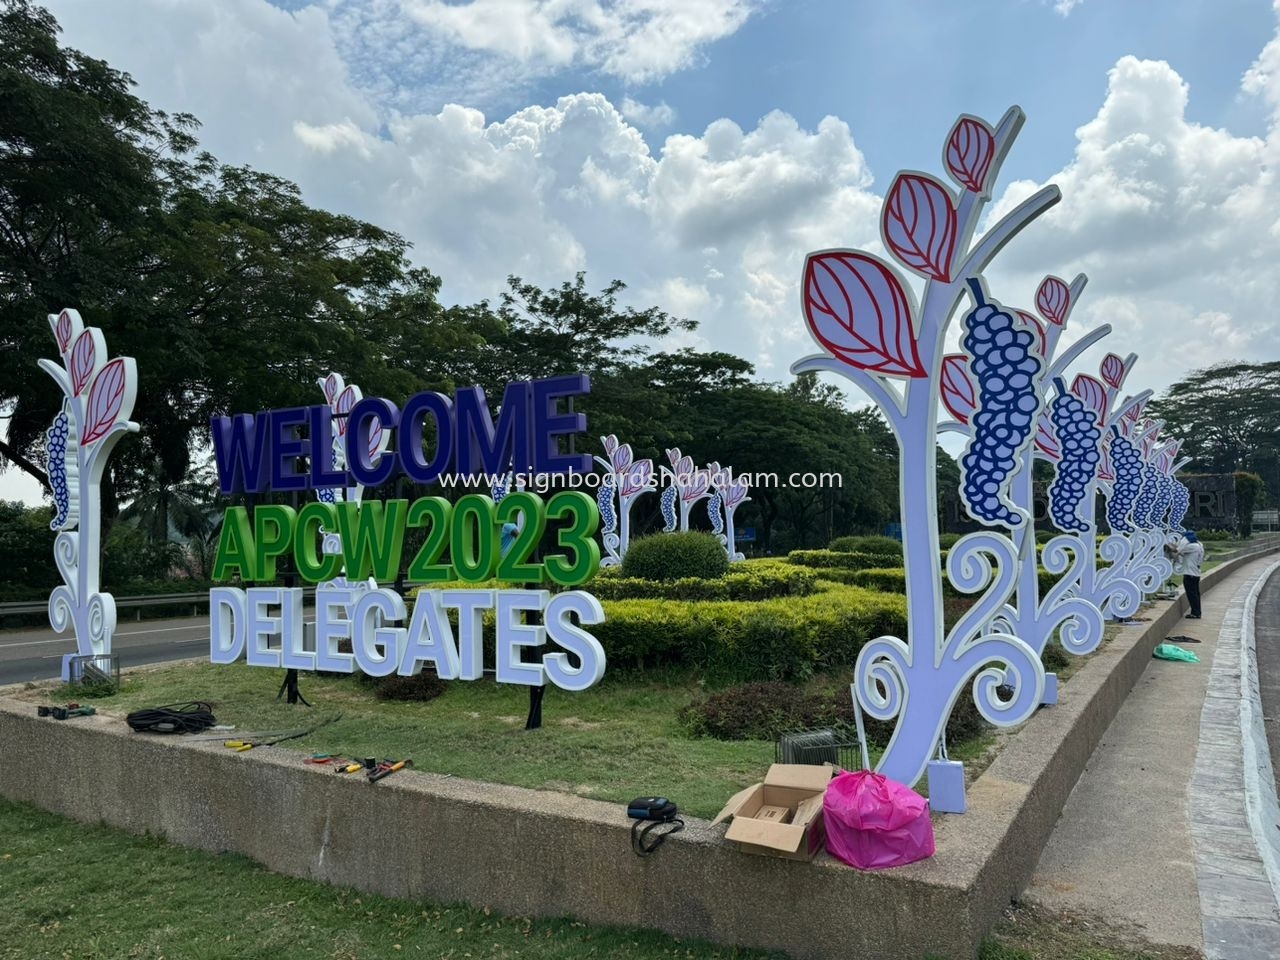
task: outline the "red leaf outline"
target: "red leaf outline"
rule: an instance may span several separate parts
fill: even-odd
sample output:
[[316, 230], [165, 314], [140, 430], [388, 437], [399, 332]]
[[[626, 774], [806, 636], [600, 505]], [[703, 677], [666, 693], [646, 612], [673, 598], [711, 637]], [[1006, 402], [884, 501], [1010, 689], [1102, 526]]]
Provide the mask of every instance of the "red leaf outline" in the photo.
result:
[[1053, 431], [1051, 421], [1046, 411], [1041, 413], [1037, 422], [1037, 430], [1035, 442], [1038, 449], [1044, 453], [1051, 461], [1056, 462], [1061, 459], [1061, 450]]
[[378, 456], [384, 435], [384, 429], [381, 420], [375, 419], [368, 438], [368, 456], [370, 463], [374, 463]]
[[1080, 374], [1075, 377], [1070, 389], [1072, 394], [1079, 398], [1088, 408], [1092, 409], [1101, 424], [1105, 418], [1107, 403], [1107, 391], [1105, 386], [1095, 378], [1085, 374]]
[[986, 122], [974, 117], [965, 115], [959, 118], [948, 136], [944, 157], [948, 172], [957, 183], [973, 193], [984, 194], [986, 182], [994, 156], [995, 148], [994, 132]]
[[618, 441], [616, 435], [609, 435], [600, 439], [607, 455], [611, 456], [618, 445]]
[[81, 395], [93, 373], [96, 360], [96, 348], [95, 339], [91, 330], [84, 330], [76, 340], [72, 350], [70, 361], [71, 384], [74, 395]]
[[911, 304], [901, 281], [890, 266], [874, 256], [857, 251], [842, 250], [812, 254], [807, 257], [803, 284], [805, 313], [810, 330], [816, 341], [842, 362], [854, 367], [888, 375], [920, 378], [928, 376], [921, 363], [912, 328]]
[[337, 375], [332, 372], [328, 374], [323, 382], [323, 391], [327, 401], [332, 406], [336, 397], [338, 380]]
[[977, 393], [968, 368], [968, 357], [964, 354], [950, 354], [943, 357], [940, 379], [940, 392], [943, 403], [954, 418], [961, 423], [968, 424], [971, 417], [977, 406]]
[[65, 308], [58, 315], [55, 327], [55, 337], [59, 347], [60, 354], [65, 356], [70, 345], [72, 332], [72, 321], [69, 313]]
[[1042, 359], [1047, 359], [1048, 351], [1047, 332], [1042, 322], [1034, 315], [1029, 312], [1019, 309], [1015, 309], [1015, 314], [1037, 334], [1039, 348], [1039, 354]]
[[345, 435], [348, 424], [348, 417], [346, 417], [359, 399], [358, 392], [354, 385], [346, 387], [338, 397], [334, 404], [335, 413], [344, 415], [337, 419], [339, 434]]
[[957, 242], [957, 214], [951, 193], [939, 180], [925, 174], [901, 171], [892, 184], [883, 206], [881, 226], [885, 244], [903, 265], [929, 278], [949, 283], [952, 262]]
[[1099, 464], [1098, 475], [1099, 479], [1109, 481], [1113, 481], [1115, 478], [1114, 469], [1112, 465], [1110, 450], [1110, 443], [1111, 433], [1106, 433], [1103, 438], [1103, 442], [1101, 446], [1101, 455]]
[[1100, 374], [1105, 382], [1114, 389], [1119, 389], [1125, 376], [1124, 360], [1115, 353], [1109, 353], [1103, 359], [1100, 366]]
[[1038, 289], [1036, 297], [1037, 308], [1042, 316], [1051, 322], [1060, 326], [1064, 324], [1069, 310], [1071, 297], [1069, 289], [1066, 283], [1058, 277], [1050, 275], [1045, 277]]
[[653, 464], [651, 460], [645, 459], [633, 462], [623, 475], [620, 490], [621, 496], [630, 496], [649, 486], [653, 473]]
[[81, 442], [83, 446], [91, 444], [106, 434], [115, 423], [123, 402], [127, 384], [127, 375], [124, 358], [118, 358], [105, 365], [94, 379], [89, 393], [85, 418], [88, 425]]

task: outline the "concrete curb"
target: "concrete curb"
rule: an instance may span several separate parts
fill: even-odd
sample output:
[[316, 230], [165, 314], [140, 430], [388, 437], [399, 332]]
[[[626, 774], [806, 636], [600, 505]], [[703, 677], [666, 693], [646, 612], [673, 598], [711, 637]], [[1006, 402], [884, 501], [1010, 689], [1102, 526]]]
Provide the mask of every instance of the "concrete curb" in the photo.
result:
[[1269, 566], [1256, 580], [1244, 604], [1240, 650], [1240, 715], [1246, 810], [1254, 840], [1266, 870], [1273, 894], [1280, 907], [1280, 800], [1277, 796], [1275, 777], [1265, 725], [1259, 685], [1259, 674], [1256, 651], [1255, 617], [1258, 598], [1267, 582], [1280, 567], [1278, 560]]
[[[99, 716], [64, 722], [36, 718], [31, 703], [0, 698], [0, 741], [8, 746], [8, 767], [23, 774], [0, 778], [0, 793], [85, 822], [99, 822], [206, 850], [239, 852], [278, 872], [405, 898], [469, 903], [516, 915], [574, 916], [587, 922], [656, 928], [682, 937], [786, 951], [798, 958], [870, 957], [909, 960], [972, 957], [1004, 907], [1024, 889], [1077, 778], [1158, 644], [1182, 615], [1186, 598], [1155, 605], [1153, 622], [1128, 628], [1096, 654], [1063, 687], [1059, 705], [1041, 711], [1018, 732], [969, 790], [969, 814], [935, 818], [938, 854], [928, 861], [889, 871], [865, 873], [845, 867], [824, 854], [811, 864], [747, 855], [723, 841], [724, 829], [695, 818], [654, 856], [640, 859], [630, 853], [629, 822], [620, 806], [558, 794], [407, 771], [373, 787], [306, 766], [298, 755], [264, 749], [236, 755], [214, 743], [168, 740], [131, 734], [119, 721]], [[1237, 565], [1279, 548], [1270, 546], [1209, 571], [1202, 584], [1207, 591]]]
[[1276, 880], [1280, 877], [1280, 812], [1263, 718], [1255, 646], [1255, 615], [1258, 597], [1279, 565], [1277, 561], [1241, 584], [1223, 618], [1201, 713], [1193, 773], [1187, 791], [1187, 818], [1193, 842], [1205, 956], [1210, 960], [1271, 960], [1280, 948], [1280, 914]]

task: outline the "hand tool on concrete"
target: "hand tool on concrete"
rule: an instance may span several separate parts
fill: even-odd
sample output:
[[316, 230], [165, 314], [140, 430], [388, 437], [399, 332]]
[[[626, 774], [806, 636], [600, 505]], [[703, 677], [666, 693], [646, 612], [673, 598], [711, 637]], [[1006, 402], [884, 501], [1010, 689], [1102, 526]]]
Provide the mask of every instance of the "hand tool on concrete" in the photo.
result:
[[379, 765], [378, 769], [373, 771], [368, 774], [368, 779], [370, 783], [374, 783], [398, 771], [408, 765], [412, 763], [411, 759], [406, 759], [388, 765], [386, 764]]
[[74, 717], [96, 715], [96, 709], [91, 706], [82, 706], [74, 701], [63, 706], [57, 705], [51, 706], [41, 705], [37, 706], [37, 716], [42, 717], [51, 717], [57, 720], [64, 720]]

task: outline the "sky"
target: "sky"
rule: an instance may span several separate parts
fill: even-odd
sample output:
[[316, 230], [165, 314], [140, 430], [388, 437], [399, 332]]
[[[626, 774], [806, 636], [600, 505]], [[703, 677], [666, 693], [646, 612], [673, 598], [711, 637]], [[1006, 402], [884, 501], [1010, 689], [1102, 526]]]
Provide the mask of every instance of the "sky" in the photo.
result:
[[[1107, 321], [1115, 330], [1083, 363], [1093, 367], [1107, 350], [1141, 355], [1128, 386], [1161, 390], [1193, 369], [1226, 359], [1268, 360], [1280, 356], [1280, 182], [1280, 0], [749, 0], [110, 0], [49, 0], [67, 42], [133, 75], [140, 95], [161, 109], [194, 113], [202, 122], [201, 143], [226, 162], [247, 164], [296, 180], [309, 203], [357, 216], [401, 233], [413, 243], [412, 258], [443, 277], [446, 302], [496, 298], [512, 272], [541, 284], [557, 284], [584, 269], [593, 287], [623, 279], [631, 302], [699, 320], [701, 328], [666, 345], [728, 350], [751, 359], [763, 379], [786, 380], [791, 362], [813, 352], [798, 298], [805, 253], [832, 246], [882, 251], [878, 223], [882, 193], [900, 168], [942, 173], [941, 147], [957, 115], [970, 112], [995, 124], [1010, 105], [1021, 105], [1028, 119], [994, 187], [993, 217], [1050, 181], [1061, 188], [1064, 200], [1004, 250], [988, 273], [992, 293], [1007, 304], [1030, 305], [1041, 276], [1090, 277], [1064, 343]], [[12, 471], [0, 476], [0, 497], [37, 501], [39, 490]]]

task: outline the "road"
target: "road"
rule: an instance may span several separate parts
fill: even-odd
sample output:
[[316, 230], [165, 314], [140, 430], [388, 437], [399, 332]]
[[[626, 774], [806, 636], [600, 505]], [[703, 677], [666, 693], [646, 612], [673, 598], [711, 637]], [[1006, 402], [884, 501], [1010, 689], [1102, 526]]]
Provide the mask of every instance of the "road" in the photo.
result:
[[[118, 625], [113, 640], [113, 651], [119, 655], [121, 670], [140, 665], [204, 655], [208, 653], [209, 628], [207, 615], [174, 619], [127, 621]], [[60, 674], [61, 661], [64, 654], [76, 652], [75, 642], [70, 633], [60, 636], [48, 629], [20, 628], [0, 632], [0, 685], [38, 680], [57, 679]]]

